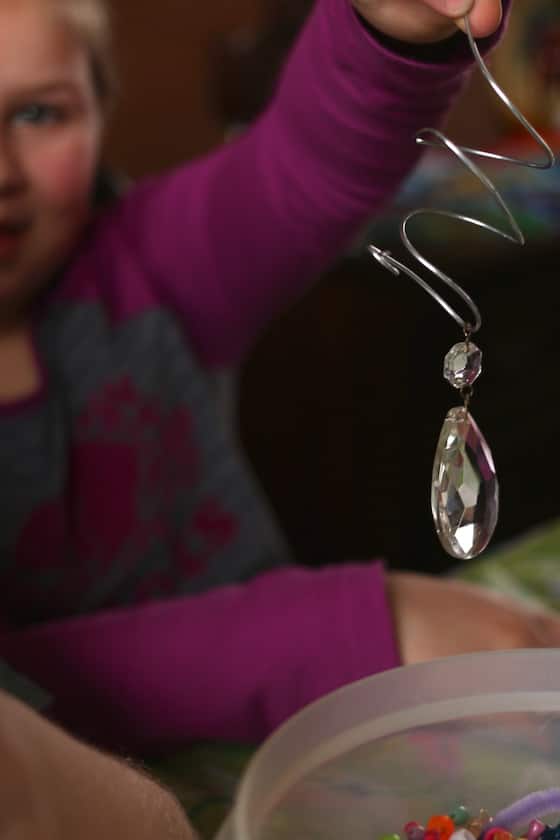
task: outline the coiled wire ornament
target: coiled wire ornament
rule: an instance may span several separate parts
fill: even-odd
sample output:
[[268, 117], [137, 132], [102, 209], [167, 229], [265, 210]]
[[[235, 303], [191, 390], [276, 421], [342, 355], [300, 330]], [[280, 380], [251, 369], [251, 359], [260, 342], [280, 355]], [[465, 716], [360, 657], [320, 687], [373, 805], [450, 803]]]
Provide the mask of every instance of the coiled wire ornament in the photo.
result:
[[477, 65], [493, 91], [541, 148], [545, 156], [542, 161], [528, 160], [458, 145], [436, 128], [424, 128], [416, 136], [416, 142], [422, 146], [447, 148], [488, 190], [507, 220], [508, 226], [504, 230], [477, 218], [447, 210], [422, 208], [411, 211], [401, 222], [400, 237], [405, 247], [418, 263], [441, 281], [462, 300], [472, 317], [467, 322], [444, 297], [419, 274], [387, 252], [372, 244], [367, 248], [377, 262], [394, 275], [406, 274], [431, 296], [457, 323], [463, 332], [464, 341], [455, 345], [447, 354], [444, 365], [444, 376], [462, 395], [463, 405], [450, 410], [445, 419], [437, 446], [432, 477], [431, 505], [435, 528], [443, 548], [452, 556], [463, 560], [477, 556], [485, 549], [493, 534], [498, 516], [498, 484], [491, 453], [485, 440], [468, 410], [474, 381], [480, 373], [481, 352], [471, 341], [471, 336], [481, 328], [482, 320], [478, 307], [467, 292], [453, 279], [420, 253], [411, 240], [408, 226], [417, 217], [442, 217], [459, 221], [491, 232], [515, 244], [525, 245], [525, 237], [506, 202], [492, 181], [471, 158], [476, 157], [537, 169], [549, 169], [556, 163], [552, 149], [498, 85], [484, 62], [472, 33], [469, 18], [464, 18], [465, 31]]

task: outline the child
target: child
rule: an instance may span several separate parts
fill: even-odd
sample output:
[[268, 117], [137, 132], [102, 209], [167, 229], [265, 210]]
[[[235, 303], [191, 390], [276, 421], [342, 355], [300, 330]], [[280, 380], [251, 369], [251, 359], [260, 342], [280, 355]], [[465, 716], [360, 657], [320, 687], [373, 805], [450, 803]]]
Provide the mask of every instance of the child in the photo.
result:
[[[0, 656], [52, 693], [56, 718], [96, 741], [144, 749], [195, 737], [260, 738], [302, 705], [341, 684], [405, 661], [475, 648], [536, 644], [533, 619], [524, 611], [458, 585], [383, 573], [379, 564], [350, 565], [313, 572], [286, 567], [289, 557], [219, 411], [215, 374], [237, 365], [266, 320], [301, 293], [369, 215], [387, 199], [416, 161], [415, 131], [439, 122], [471, 61], [467, 41], [450, 20], [469, 6], [440, 0], [359, 0], [356, 11], [344, 0], [320, 0], [285, 70], [273, 102], [251, 131], [234, 144], [170, 174], [135, 186], [106, 209], [93, 209], [91, 199], [111, 92], [106, 25], [100, 0], [0, 0], [0, 346], [1, 578], [3, 629]], [[475, 35], [489, 35], [499, 26], [500, 0], [477, 0], [471, 16]], [[557, 621], [545, 617], [543, 644], [559, 640]]]

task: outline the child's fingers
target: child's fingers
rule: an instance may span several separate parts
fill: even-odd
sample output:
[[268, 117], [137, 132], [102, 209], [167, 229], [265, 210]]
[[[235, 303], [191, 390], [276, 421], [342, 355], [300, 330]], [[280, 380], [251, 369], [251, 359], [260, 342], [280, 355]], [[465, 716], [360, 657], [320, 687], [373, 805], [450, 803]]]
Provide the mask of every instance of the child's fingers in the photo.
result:
[[457, 20], [457, 24], [464, 30], [463, 18], [468, 14], [473, 35], [478, 38], [488, 36], [495, 32], [500, 23], [502, 14], [502, 0], [423, 0], [425, 4], [431, 7], [434, 11]]
[[[478, 38], [486, 37], [494, 33], [499, 26], [502, 18], [502, 5], [501, 0], [477, 0], [469, 15], [469, 19], [473, 35]], [[464, 21], [462, 19], [457, 22], [460, 28], [464, 29]]]
[[454, 19], [465, 16], [470, 12], [474, 5], [475, 0], [422, 0], [429, 6], [438, 13]]

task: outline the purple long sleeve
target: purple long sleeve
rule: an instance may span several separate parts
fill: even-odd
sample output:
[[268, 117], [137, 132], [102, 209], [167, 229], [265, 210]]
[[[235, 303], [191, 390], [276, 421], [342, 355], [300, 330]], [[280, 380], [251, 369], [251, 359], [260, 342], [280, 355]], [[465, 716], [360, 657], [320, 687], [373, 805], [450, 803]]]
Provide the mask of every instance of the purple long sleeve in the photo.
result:
[[196, 597], [182, 598], [57, 622], [2, 636], [0, 648], [7, 661], [33, 679], [58, 699], [53, 709], [55, 716], [83, 735], [116, 748], [153, 749], [195, 738], [260, 739], [302, 706], [341, 685], [399, 663], [385, 596], [381, 565], [347, 565], [315, 572], [292, 568], [263, 575], [249, 584], [225, 587]]
[[363, 26], [346, 0], [319, 0], [288, 63], [270, 107], [244, 137], [203, 160], [171, 174], [167, 179], [155, 179], [130, 195], [127, 222], [166, 299], [186, 320], [187, 332], [205, 363], [226, 364], [238, 361], [266, 321], [307, 288], [315, 276], [344, 248], [359, 226], [389, 198], [419, 157], [414, 135], [421, 127], [437, 125], [462, 82], [465, 68], [472, 63], [466, 38], [459, 39], [453, 62], [428, 64], [405, 59], [383, 48]]

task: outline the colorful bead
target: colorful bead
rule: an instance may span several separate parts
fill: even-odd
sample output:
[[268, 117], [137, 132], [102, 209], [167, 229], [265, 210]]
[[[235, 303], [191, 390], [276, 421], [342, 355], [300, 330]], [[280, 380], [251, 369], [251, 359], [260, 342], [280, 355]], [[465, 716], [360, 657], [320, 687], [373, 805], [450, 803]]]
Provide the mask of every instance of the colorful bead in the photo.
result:
[[537, 840], [542, 834], [546, 828], [546, 824], [541, 820], [537, 819], [533, 819], [529, 824], [527, 832], [527, 840]]
[[453, 821], [456, 826], [464, 826], [469, 820], [471, 815], [467, 808], [462, 805], [457, 807], [451, 812], [449, 816]]
[[502, 828], [498, 827], [491, 827], [486, 833], [485, 831], [484, 840], [513, 840], [513, 835], [508, 831]]
[[424, 840], [425, 836], [425, 831], [424, 827], [415, 821], [412, 821], [407, 823], [404, 827], [404, 831], [408, 839], [409, 840]]
[[439, 834], [440, 840], [449, 840], [454, 831], [455, 827], [453, 820], [448, 815], [434, 815], [429, 820], [427, 824], [427, 832], [431, 831], [435, 831]]
[[476, 840], [475, 836], [466, 828], [459, 828], [454, 831], [449, 840]]
[[[425, 829], [415, 820], [407, 822], [403, 828], [404, 840], [560, 840], [560, 822], [552, 827], [533, 815], [549, 813], [555, 809], [551, 806], [557, 806], [556, 811], [560, 810], [560, 787], [549, 790], [536, 792], [525, 797], [499, 812], [493, 818], [486, 809], [480, 809], [478, 815], [473, 818], [465, 806], [459, 805], [448, 815], [436, 814], [431, 816]], [[528, 821], [528, 826], [521, 836], [512, 834], [505, 826], [523, 824], [523, 820]], [[402, 840], [398, 834], [388, 834], [378, 840]]]

